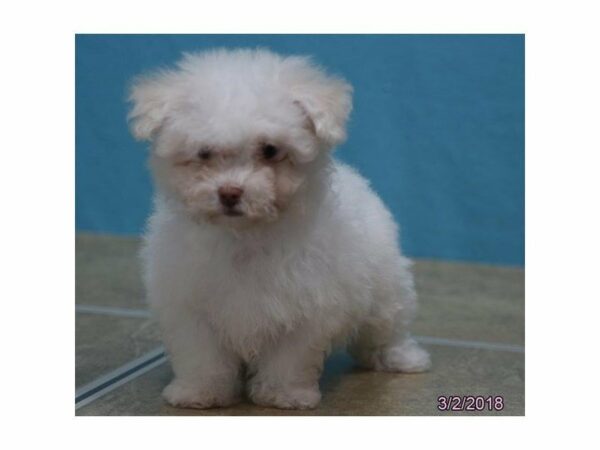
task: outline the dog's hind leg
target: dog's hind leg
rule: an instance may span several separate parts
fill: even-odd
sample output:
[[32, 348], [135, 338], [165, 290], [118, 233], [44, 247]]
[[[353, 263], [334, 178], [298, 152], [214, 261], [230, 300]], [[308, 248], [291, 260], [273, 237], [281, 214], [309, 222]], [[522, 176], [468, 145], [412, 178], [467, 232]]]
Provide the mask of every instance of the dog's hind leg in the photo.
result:
[[375, 295], [373, 307], [370, 314], [359, 328], [349, 346], [349, 350], [359, 364], [366, 368], [379, 371], [400, 372], [421, 372], [427, 370], [431, 364], [429, 354], [410, 336], [409, 327], [415, 315], [417, 302], [409, 261], [401, 257], [394, 276], [387, 278], [390, 282], [378, 287]]

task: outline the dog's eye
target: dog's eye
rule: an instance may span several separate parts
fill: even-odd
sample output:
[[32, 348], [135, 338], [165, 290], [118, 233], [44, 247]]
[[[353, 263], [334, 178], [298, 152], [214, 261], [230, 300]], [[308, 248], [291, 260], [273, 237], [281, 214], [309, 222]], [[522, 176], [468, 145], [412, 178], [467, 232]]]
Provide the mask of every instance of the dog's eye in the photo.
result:
[[263, 146], [262, 151], [263, 158], [266, 160], [274, 160], [278, 153], [278, 148], [273, 145], [269, 144], [267, 144]]
[[264, 144], [261, 149], [262, 158], [267, 161], [274, 162], [280, 161], [284, 157], [284, 152], [274, 145], [270, 144]]
[[210, 149], [202, 148], [198, 153], [198, 158], [202, 161], [207, 161], [211, 159], [213, 155], [212, 156], [212, 152]]

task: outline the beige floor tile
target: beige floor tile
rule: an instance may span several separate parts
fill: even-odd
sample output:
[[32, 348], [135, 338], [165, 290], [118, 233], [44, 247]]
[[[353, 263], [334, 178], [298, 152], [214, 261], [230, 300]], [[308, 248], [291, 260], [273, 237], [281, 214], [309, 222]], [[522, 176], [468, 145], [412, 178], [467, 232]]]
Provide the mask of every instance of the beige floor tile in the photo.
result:
[[159, 333], [156, 325], [151, 320], [98, 315], [78, 314], [76, 321], [76, 387], [80, 387], [157, 347], [160, 345]]
[[418, 260], [414, 265], [417, 290], [420, 302], [420, 309], [414, 328], [414, 334], [459, 339], [498, 342], [524, 345], [524, 269], [449, 262]]
[[146, 308], [138, 255], [141, 241], [137, 238], [88, 234], [78, 234], [76, 238], [76, 303], [81, 304], [118, 307], [123, 308]]

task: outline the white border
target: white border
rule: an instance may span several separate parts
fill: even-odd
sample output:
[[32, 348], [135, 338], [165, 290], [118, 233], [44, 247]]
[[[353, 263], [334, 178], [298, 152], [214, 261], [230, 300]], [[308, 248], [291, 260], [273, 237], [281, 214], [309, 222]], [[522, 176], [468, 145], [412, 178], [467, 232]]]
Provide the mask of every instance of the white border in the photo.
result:
[[[161, 448], [228, 446], [295, 448], [317, 447], [406, 448], [416, 447], [491, 448], [554, 445], [581, 447], [594, 440], [596, 409], [598, 286], [598, 167], [598, 99], [597, 16], [590, 2], [455, 1], [369, 2], [330, 1], [268, 2], [103, 1], [11, 2], [3, 7], [2, 134], [2, 258], [4, 262], [2, 341], [5, 345], [3, 378], [5, 439], [36, 448], [52, 442], [66, 448], [77, 446], [95, 449], [138, 447]], [[85, 419], [72, 417], [74, 326], [73, 228], [74, 32], [268, 32], [272, 32], [449, 33], [526, 32], [527, 64], [527, 198], [527, 415], [526, 419], [464, 418], [279, 419], [194, 418], [160, 419]]]

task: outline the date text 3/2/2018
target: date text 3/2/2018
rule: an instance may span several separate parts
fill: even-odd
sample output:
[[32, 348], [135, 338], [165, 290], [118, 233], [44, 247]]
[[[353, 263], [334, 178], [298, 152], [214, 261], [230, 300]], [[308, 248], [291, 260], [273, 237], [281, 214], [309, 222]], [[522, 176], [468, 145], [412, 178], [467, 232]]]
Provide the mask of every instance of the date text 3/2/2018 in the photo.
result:
[[440, 411], [502, 411], [504, 408], [504, 400], [503, 396], [472, 396], [468, 395], [464, 396], [450, 395], [448, 396], [439, 396], [437, 399], [438, 403], [436, 408]]

